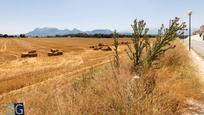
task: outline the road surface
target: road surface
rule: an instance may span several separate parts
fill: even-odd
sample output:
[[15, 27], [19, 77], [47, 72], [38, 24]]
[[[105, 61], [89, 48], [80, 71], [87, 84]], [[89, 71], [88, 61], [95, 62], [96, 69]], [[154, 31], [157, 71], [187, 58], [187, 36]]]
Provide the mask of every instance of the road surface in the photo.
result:
[[[201, 56], [204, 57], [204, 42], [202, 38], [198, 35], [195, 35], [191, 37], [191, 48], [197, 53]], [[188, 47], [189, 41], [189, 39], [188, 38], [184, 40], [184, 42]]]

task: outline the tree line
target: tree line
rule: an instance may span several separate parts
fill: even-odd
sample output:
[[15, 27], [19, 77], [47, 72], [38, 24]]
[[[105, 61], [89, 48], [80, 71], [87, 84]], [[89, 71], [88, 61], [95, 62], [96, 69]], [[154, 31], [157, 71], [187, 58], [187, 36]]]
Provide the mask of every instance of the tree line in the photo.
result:
[[26, 38], [26, 35], [25, 34], [15, 35], [2, 34], [0, 34], [0, 38]]
[[[89, 34], [83, 33], [79, 33], [77, 34], [71, 34], [63, 35], [49, 36], [46, 37], [76, 37], [91, 38], [111, 38], [115, 35], [111, 34]], [[123, 38], [127, 38], [128, 37], [129, 38], [133, 36], [130, 34], [118, 34], [118, 37]], [[155, 35], [148, 35], [148, 37], [155, 37]]]
[[[27, 37], [40, 38], [42, 37], [47, 38], [54, 38], [69, 37], [75, 37], [90, 38], [111, 38], [115, 35], [111, 34], [90, 34], [82, 33], [78, 33], [76, 34], [69, 34], [63, 35], [47, 36], [27, 36], [24, 34], [16, 35], [0, 34], [0, 38], [29, 38]], [[132, 34], [118, 34], [118, 37], [121, 38], [131, 38], [132, 36]], [[147, 37], [151, 38], [155, 38], [156, 36], [157, 35], [149, 34], [145, 36], [147, 36]], [[177, 35], [182, 39], [187, 37], [187, 35], [186, 35]], [[142, 34], [141, 37], [143, 37]]]

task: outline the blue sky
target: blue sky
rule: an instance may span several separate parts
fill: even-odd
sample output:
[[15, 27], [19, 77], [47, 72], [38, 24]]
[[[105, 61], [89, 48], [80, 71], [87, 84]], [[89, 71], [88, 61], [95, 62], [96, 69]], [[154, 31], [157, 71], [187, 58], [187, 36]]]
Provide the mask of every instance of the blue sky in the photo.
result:
[[162, 24], [168, 24], [169, 19], [176, 16], [180, 17], [184, 21], [188, 21], [187, 12], [191, 8], [193, 12], [192, 27], [196, 28], [203, 24], [204, 24], [204, 0], [0, 0], [0, 33], [16, 34], [25, 33], [30, 31], [38, 27], [55, 27], [61, 29], [69, 28], [67, 29], [77, 28], [83, 30], [91, 30], [100, 28], [111, 29], [111, 30], [116, 29], [119, 31], [131, 31], [131, 26], [130, 26], [134, 19], [144, 19], [147, 23], [148, 28], [158, 28]]

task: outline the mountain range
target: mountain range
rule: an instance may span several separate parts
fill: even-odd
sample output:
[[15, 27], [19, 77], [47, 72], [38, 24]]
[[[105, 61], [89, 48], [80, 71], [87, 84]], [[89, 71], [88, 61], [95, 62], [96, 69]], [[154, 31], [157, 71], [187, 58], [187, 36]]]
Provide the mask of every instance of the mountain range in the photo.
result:
[[[71, 30], [67, 29], [62, 30], [57, 28], [50, 28], [47, 27], [43, 28], [37, 28], [30, 32], [26, 33], [27, 36], [49, 36], [62, 35], [75, 34], [79, 33], [94, 34], [110, 34], [114, 31], [112, 31], [108, 29], [97, 29], [90, 31], [82, 31], [78, 29], [75, 28]], [[156, 28], [150, 28], [148, 34], [155, 35], [158, 33], [158, 29]], [[119, 32], [120, 34], [131, 35], [131, 32]], [[196, 28], [192, 28], [192, 32], [197, 30]], [[188, 31], [185, 31], [186, 36], [188, 33]]]
[[49, 36], [62, 35], [75, 34], [79, 33], [94, 34], [110, 34], [114, 31], [112, 31], [108, 29], [98, 29], [90, 31], [82, 31], [78, 29], [75, 28], [72, 30], [67, 29], [61, 30], [57, 28], [50, 28], [44, 27], [46, 28], [37, 28], [30, 32], [26, 33], [27, 36]]

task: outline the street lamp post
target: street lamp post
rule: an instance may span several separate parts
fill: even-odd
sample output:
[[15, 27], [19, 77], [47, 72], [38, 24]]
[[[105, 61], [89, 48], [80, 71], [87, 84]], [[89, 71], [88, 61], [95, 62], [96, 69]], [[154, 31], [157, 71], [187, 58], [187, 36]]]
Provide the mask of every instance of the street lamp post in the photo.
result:
[[192, 11], [190, 10], [188, 11], [189, 21], [189, 52], [191, 49], [191, 21]]

